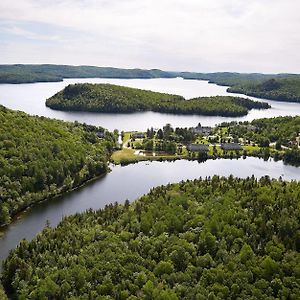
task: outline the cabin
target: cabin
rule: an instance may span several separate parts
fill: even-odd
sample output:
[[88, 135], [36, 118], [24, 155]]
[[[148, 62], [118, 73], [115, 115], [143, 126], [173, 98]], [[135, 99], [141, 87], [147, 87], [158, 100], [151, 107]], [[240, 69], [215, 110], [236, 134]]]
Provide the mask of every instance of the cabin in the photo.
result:
[[210, 135], [211, 134], [213, 130], [212, 131], [212, 127], [206, 126], [201, 126], [200, 122], [197, 127], [193, 128], [192, 127], [192, 132], [196, 134]]
[[209, 145], [205, 144], [189, 144], [187, 147], [188, 150], [192, 152], [208, 152], [209, 148]]
[[143, 133], [134, 133], [130, 136], [134, 139], [141, 139], [145, 138], [145, 134]]
[[222, 143], [221, 145], [221, 149], [223, 149], [225, 151], [238, 151], [242, 150], [242, 146], [240, 144], [236, 143]]

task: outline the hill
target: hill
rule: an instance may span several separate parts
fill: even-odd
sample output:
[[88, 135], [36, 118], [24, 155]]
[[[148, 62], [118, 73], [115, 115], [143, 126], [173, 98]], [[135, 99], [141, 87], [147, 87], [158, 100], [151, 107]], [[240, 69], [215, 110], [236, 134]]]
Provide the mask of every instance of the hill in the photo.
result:
[[86, 111], [108, 113], [129, 113], [143, 111], [151, 111], [164, 113], [183, 114], [197, 114], [206, 115], [237, 116], [246, 115], [250, 109], [265, 109], [270, 107], [267, 103], [259, 102], [243, 98], [225, 96], [205, 97], [195, 98], [187, 100], [181, 96], [155, 92], [133, 88], [126, 87], [108, 84], [86, 84], [80, 84], [70, 85], [47, 100], [46, 105], [51, 108], [60, 110], [73, 111]]
[[[0, 225], [9, 223], [13, 216], [36, 202], [56, 195], [71, 189], [94, 177], [107, 172], [107, 160], [114, 145], [114, 136], [108, 132], [104, 133], [104, 129], [77, 123], [71, 123], [39, 117], [30, 116], [24, 113], [10, 110], [0, 105], [0, 195], [1, 199], [0, 208]], [[96, 132], [105, 134], [103, 140], [97, 137]]]
[[12, 252], [4, 263], [2, 279], [5, 289], [19, 299], [175, 299], [297, 299], [300, 293], [300, 236], [299, 225], [300, 216], [299, 203], [300, 183], [279, 181], [264, 177], [259, 180], [252, 178], [242, 179], [214, 177], [213, 178], [183, 182], [154, 189], [131, 205], [127, 201], [124, 205], [112, 204], [99, 211], [90, 211], [65, 218], [55, 229], [46, 227], [43, 232], [30, 242], [24, 241]]
[[228, 89], [228, 92], [241, 93], [250, 96], [254, 96], [256, 97], [270, 99], [278, 101], [293, 102], [300, 102], [300, 77], [290, 78], [278, 78], [274, 79], [274, 78], [259, 83], [253, 84], [248, 84], [250, 83], [234, 86]]
[[23, 83], [57, 81], [61, 81], [65, 78], [159, 78], [166, 78], [175, 77], [174, 74], [156, 69], [149, 70], [137, 69], [126, 69], [107, 67], [81, 66], [59, 65], [43, 64], [45, 65], [28, 65], [18, 64], [16, 65], [0, 65], [0, 83]]

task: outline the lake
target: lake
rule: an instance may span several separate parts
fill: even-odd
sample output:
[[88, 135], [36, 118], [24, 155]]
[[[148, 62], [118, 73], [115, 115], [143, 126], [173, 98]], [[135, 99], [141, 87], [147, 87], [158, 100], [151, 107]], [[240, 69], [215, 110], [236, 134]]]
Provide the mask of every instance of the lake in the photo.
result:
[[38, 115], [70, 121], [77, 121], [104, 127], [110, 130], [116, 129], [123, 130], [145, 130], [150, 127], [159, 128], [163, 127], [166, 123], [170, 123], [174, 127], [191, 127], [196, 126], [199, 122], [203, 125], [210, 126], [226, 121], [230, 121], [234, 120], [239, 121], [252, 120], [257, 118], [283, 116], [288, 115], [297, 115], [300, 111], [300, 103], [291, 103], [279, 102], [248, 97], [255, 100], [268, 102], [273, 108], [266, 110], [253, 110], [246, 116], [235, 118], [212, 116], [162, 114], [153, 112], [146, 112], [127, 114], [111, 114], [80, 112], [65, 112], [53, 110], [45, 106], [45, 100], [59, 91], [69, 84], [86, 82], [95, 83], [108, 83], [157, 91], [182, 95], [188, 99], [200, 96], [231, 95], [239, 96], [226, 92], [227, 87], [210, 84], [206, 81], [189, 80], [185, 80], [181, 78], [173, 78], [171, 79], [67, 79], [62, 82], [46, 83], [20, 84], [0, 84], [0, 104], [12, 109], [23, 111], [33, 115]]
[[[0, 239], [0, 260], [6, 257], [10, 249], [14, 248], [22, 238], [32, 239], [44, 226], [48, 219], [53, 227], [58, 224], [62, 217], [91, 208], [96, 209], [102, 208], [107, 204], [117, 201], [122, 202], [127, 199], [133, 200], [148, 192], [150, 188], [171, 182], [176, 182], [187, 179], [193, 179], [217, 174], [227, 176], [231, 174], [240, 177], [247, 177], [253, 174], [258, 177], [266, 175], [277, 178], [281, 175], [286, 180], [300, 179], [300, 173], [298, 168], [290, 166], [285, 166], [282, 162], [264, 161], [257, 158], [248, 158], [244, 160], [212, 160], [200, 163], [193, 161], [159, 162], [144, 162], [124, 167], [117, 166], [112, 168], [112, 172], [80, 189], [59, 198], [53, 199], [39, 204], [22, 214], [22, 217], [11, 224]], [[115, 129], [124, 130], [144, 130], [150, 127], [161, 127], [168, 123], [175, 127], [191, 127], [199, 124], [211, 126], [224, 121], [241, 120], [252, 120], [256, 118], [290, 115], [297, 115], [300, 110], [300, 104], [279, 102], [256, 99], [267, 102], [273, 107], [268, 110], [252, 110], [247, 116], [236, 118], [176, 115], [149, 112], [129, 114], [105, 114], [74, 112], [63, 112], [52, 110], [45, 106], [45, 100], [69, 84], [79, 82], [104, 83], [111, 83], [120, 85], [176, 94], [189, 98], [200, 96], [233, 95], [226, 92], [226, 87], [209, 84], [205, 81], [187, 80], [180, 78], [173, 79], [67, 79], [62, 82], [25, 84], [0, 84], [0, 104], [12, 109], [23, 111], [33, 115], [37, 115], [69, 121], [76, 121], [102, 126], [111, 130]]]
[[149, 192], [150, 188], [160, 185], [177, 182], [184, 180], [216, 175], [228, 176], [232, 174], [235, 176], [244, 178], [253, 174], [258, 178], [265, 175], [276, 178], [281, 177], [286, 180], [300, 180], [300, 173], [298, 168], [292, 166], [284, 165], [282, 161], [275, 162], [271, 159], [267, 161], [257, 158], [250, 157], [245, 159], [224, 160], [226, 159], [211, 160], [201, 163], [194, 161], [180, 160], [173, 162], [142, 162], [126, 166], [113, 166], [111, 172], [102, 178], [92, 182], [84, 187], [58, 198], [40, 203], [24, 213], [21, 218], [12, 223], [6, 230], [4, 235], [0, 240], [0, 260], [4, 259], [8, 254], [10, 249], [13, 249], [19, 242], [23, 238], [30, 240], [45, 226], [47, 219], [52, 227], [57, 225], [64, 215], [65, 216], [84, 211], [90, 208], [95, 209], [103, 208], [107, 204], [117, 201], [121, 203], [127, 199], [131, 201]]

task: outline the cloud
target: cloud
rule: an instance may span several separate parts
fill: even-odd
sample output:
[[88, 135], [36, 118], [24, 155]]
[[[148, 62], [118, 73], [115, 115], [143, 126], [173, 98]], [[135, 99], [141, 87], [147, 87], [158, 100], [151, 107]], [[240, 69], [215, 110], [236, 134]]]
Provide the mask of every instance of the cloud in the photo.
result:
[[[217, 0], [213, 1], [201, 0], [110, 0], [61, 0], [47, 1], [22, 0], [16, 1], [0, 0], [0, 19], [5, 25], [0, 28], [1, 47], [1, 63], [26, 62], [34, 63], [50, 62], [76, 64], [107, 65], [127, 67], [159, 68], [173, 70], [207, 71], [282, 72], [300, 72], [300, 38], [298, 32], [300, 25], [298, 14], [300, 7], [300, 2], [293, 0], [254, 0], [250, 1], [238, 0]], [[40, 50], [38, 62], [35, 53]]]

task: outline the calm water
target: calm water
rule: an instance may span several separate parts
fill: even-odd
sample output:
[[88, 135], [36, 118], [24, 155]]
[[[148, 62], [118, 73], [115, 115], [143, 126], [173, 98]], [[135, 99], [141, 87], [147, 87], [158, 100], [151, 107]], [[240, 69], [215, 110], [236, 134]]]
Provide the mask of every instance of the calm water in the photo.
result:
[[300, 173], [298, 168], [284, 165], [282, 162], [266, 161], [256, 158], [246, 158], [248, 159], [230, 160], [212, 160], [201, 163], [194, 161], [187, 161], [183, 160], [174, 162], [142, 162], [124, 167], [118, 166], [112, 168], [112, 172], [100, 179], [89, 184], [85, 187], [59, 198], [41, 203], [23, 214], [22, 218], [10, 225], [0, 241], [0, 260], [6, 257], [10, 249], [14, 248], [22, 238], [31, 239], [42, 229], [48, 219], [52, 227], [57, 225], [60, 220], [64, 216], [84, 211], [90, 208], [96, 209], [105, 207], [105, 205], [116, 201], [123, 202], [127, 199], [133, 200], [148, 192], [150, 188], [169, 183], [178, 182], [182, 180], [191, 179], [208, 176], [213, 176], [214, 174], [227, 176], [231, 174], [238, 177], [247, 177], [253, 174], [257, 177], [268, 175], [275, 178], [281, 176], [287, 180], [295, 179], [300, 180]]
[[[234, 95], [226, 92], [227, 87], [218, 86], [214, 84], [209, 84], [205, 81], [187, 80], [179, 78], [173, 79], [67, 79], [62, 82], [48, 83], [20, 84], [16, 85], [10, 84], [0, 84], [0, 104], [13, 109], [23, 111], [33, 115], [38, 115], [65, 120], [83, 122], [95, 125], [100, 125], [111, 130], [115, 129], [124, 130], [145, 130], [152, 126], [156, 128], [161, 127], [167, 123], [171, 124], [175, 127], [189, 127], [197, 125], [200, 121], [202, 125], [209, 125], [211, 126], [224, 121], [230, 121], [234, 118], [201, 116], [193, 115], [194, 116], [163, 114], [150, 112], [127, 114], [107, 114], [76, 112], [64, 112], [52, 110], [45, 106], [45, 100], [69, 84], [80, 82], [103, 83], [111, 83], [120, 85], [176, 94], [182, 95], [188, 99], [199, 96]], [[273, 117], [282, 115], [296, 115], [300, 113], [300, 104], [294, 103], [283, 103], [267, 100], [257, 99], [271, 104], [272, 109], [266, 110], [252, 110], [247, 116], [233, 119], [235, 120], [252, 120], [256, 118], [269, 117]], [[248, 98], [256, 99], [253, 96]]]
[[[113, 167], [112, 172], [103, 178], [92, 183], [81, 189], [56, 199], [39, 204], [27, 212], [18, 220], [9, 226], [4, 235], [0, 240], [0, 260], [6, 257], [10, 249], [14, 248], [22, 238], [32, 239], [43, 227], [48, 219], [52, 226], [56, 226], [63, 216], [72, 214], [91, 208], [95, 209], [102, 208], [107, 204], [116, 201], [122, 202], [127, 199], [133, 200], [148, 192], [151, 187], [187, 179], [216, 175], [232, 175], [240, 177], [246, 177], [253, 174], [258, 177], [266, 175], [277, 178], [282, 175], [284, 179], [300, 179], [299, 169], [291, 166], [286, 166], [281, 162], [265, 161], [254, 158], [248, 158], [244, 160], [219, 160], [202, 163], [185, 161], [141, 163], [124, 167]], [[104, 114], [73, 112], [62, 112], [49, 109], [45, 105], [45, 100], [69, 84], [79, 82], [110, 83], [156, 91], [178, 94], [188, 98], [200, 96], [231, 95], [226, 92], [226, 88], [202, 81], [184, 80], [180, 78], [175, 79], [84, 79], [70, 79], [56, 83], [40, 83], [15, 85], [7, 84], [0, 84], [0, 104], [12, 109], [23, 111], [33, 115], [38, 115], [65, 120], [84, 122], [90, 124], [99, 125], [109, 129], [130, 130], [144, 130], [151, 126], [156, 127], [161, 127], [167, 123], [171, 123], [175, 127], [187, 127], [194, 126], [200, 122], [204, 125], [214, 125], [221, 122], [234, 120], [233, 118], [198, 116], [187, 116], [164, 114], [150, 112], [130, 114]], [[253, 110], [246, 116], [235, 120], [252, 120], [256, 118], [300, 114], [300, 104], [261, 100], [271, 104], [272, 109], [266, 110]]]

